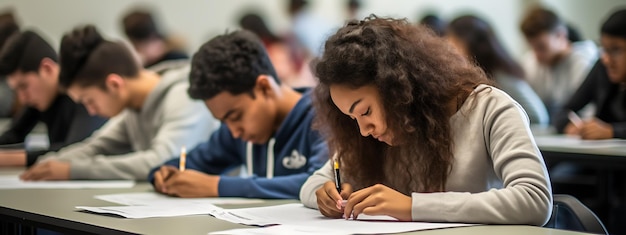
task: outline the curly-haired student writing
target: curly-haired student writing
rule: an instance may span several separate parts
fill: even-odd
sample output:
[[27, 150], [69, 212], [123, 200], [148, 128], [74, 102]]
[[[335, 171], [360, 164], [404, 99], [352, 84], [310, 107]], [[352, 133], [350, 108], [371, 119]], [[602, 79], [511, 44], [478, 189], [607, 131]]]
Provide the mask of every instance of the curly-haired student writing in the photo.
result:
[[[529, 129], [528, 118], [520, 105], [499, 89], [489, 86], [490, 82], [480, 68], [468, 62], [450, 45], [421, 26], [410, 25], [406, 20], [384, 19], [373, 16], [359, 22], [351, 22], [337, 31], [325, 44], [325, 52], [314, 68], [321, 84], [315, 90], [314, 103], [318, 111], [318, 122], [329, 143], [329, 151], [336, 153], [341, 163], [341, 175], [343, 182], [340, 194], [335, 186], [332, 166], [328, 163], [310, 177], [301, 189], [300, 198], [306, 206], [316, 208], [327, 217], [358, 217], [362, 213], [370, 215], [388, 215], [404, 221], [441, 221], [498, 224], [521, 224], [542, 225], [549, 219], [552, 207], [551, 189], [545, 165]], [[348, 200], [343, 208], [341, 200]]]

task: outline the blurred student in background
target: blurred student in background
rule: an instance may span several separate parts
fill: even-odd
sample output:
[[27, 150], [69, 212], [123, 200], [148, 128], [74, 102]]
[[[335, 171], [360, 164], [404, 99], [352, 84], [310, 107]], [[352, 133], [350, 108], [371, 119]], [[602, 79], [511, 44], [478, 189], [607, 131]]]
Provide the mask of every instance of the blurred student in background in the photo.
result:
[[313, 13], [309, 7], [309, 1], [305, 0], [289, 0], [287, 11], [292, 21], [292, 26], [291, 30], [298, 41], [307, 49], [309, 54], [313, 57], [321, 56], [323, 52], [323, 44], [330, 34], [334, 33], [333, 26], [324, 18]]
[[447, 26], [447, 22], [436, 14], [434, 13], [428, 13], [420, 19], [418, 23], [427, 27], [431, 29], [437, 35], [441, 37], [445, 35]]
[[88, 139], [42, 156], [37, 163], [20, 176], [24, 180], [110, 179], [123, 179], [144, 180], [151, 168], [179, 153], [182, 146], [190, 148], [207, 139], [210, 133], [219, 126], [201, 102], [193, 101], [185, 92], [188, 86], [189, 67], [168, 71], [162, 75], [143, 68], [126, 44], [105, 40], [93, 26], [78, 27], [64, 36], [61, 42], [60, 53], [61, 58], [59, 80], [61, 86], [75, 102], [84, 104], [89, 113], [111, 118], [106, 125]]
[[[600, 40], [602, 48], [601, 56], [592, 69], [580, 87], [574, 94], [555, 119], [555, 125], [559, 132], [580, 136], [584, 139], [626, 138], [626, 9], [622, 9], [615, 12], [603, 23], [600, 31], [601, 35]], [[590, 103], [594, 104], [596, 108], [595, 117], [581, 122], [575, 121], [568, 117], [571, 111], [577, 112]]]
[[27, 135], [31, 132], [38, 122], [44, 123], [47, 128], [47, 133], [50, 144], [49, 149], [37, 151], [25, 151], [21, 149], [13, 151], [0, 151], [0, 166], [30, 166], [37, 160], [39, 156], [49, 151], [55, 151], [70, 144], [81, 141], [90, 135], [104, 124], [105, 119], [94, 116], [90, 116], [83, 105], [75, 103], [66, 95], [61, 93], [59, 86], [59, 68], [57, 52], [41, 37], [33, 31], [24, 31], [13, 35], [6, 43], [0, 52], [0, 76], [4, 78], [16, 93], [21, 102], [28, 107], [19, 117], [12, 122], [8, 130], [0, 136], [0, 144], [8, 144], [23, 143]]
[[524, 56], [521, 63], [529, 83], [543, 101], [551, 117], [563, 106], [580, 85], [596, 60], [598, 52], [595, 44], [590, 41], [583, 41], [571, 43], [568, 38], [568, 31], [564, 22], [553, 11], [539, 7], [535, 7], [528, 12], [523, 19], [520, 27], [532, 51]]
[[542, 101], [525, 80], [524, 72], [520, 65], [512, 58], [501, 43], [497, 38], [491, 26], [485, 21], [475, 16], [470, 15], [466, 15], [454, 19], [448, 26], [447, 37], [459, 50], [463, 54], [471, 60], [476, 62], [484, 71], [490, 79], [494, 81], [497, 87], [503, 90], [519, 103], [526, 112], [532, 124], [549, 125], [549, 119], [548, 113]]
[[147, 10], [136, 9], [126, 14], [123, 18], [122, 23], [124, 32], [139, 55], [145, 68], [148, 68], [160, 73], [173, 67], [181, 67], [187, 65], [189, 57], [184, 51], [181, 45], [172, 38], [168, 38], [159, 28], [155, 18], [151, 12]]
[[[11, 118], [17, 116], [20, 110], [19, 100], [17, 98], [15, 93], [9, 86], [4, 78], [0, 78], [0, 118]], [[2, 48], [5, 43], [10, 36], [15, 33], [19, 31], [19, 27], [11, 11], [9, 11], [0, 14], [0, 48]]]
[[271, 31], [261, 16], [254, 13], [247, 13], [239, 21], [241, 27], [254, 33], [260, 38], [267, 51], [269, 57], [276, 71], [278, 78], [283, 83], [291, 87], [311, 87], [315, 85], [316, 81], [309, 68], [305, 63], [306, 52], [303, 47], [296, 46], [292, 43], [289, 43], [284, 39], [278, 36]]

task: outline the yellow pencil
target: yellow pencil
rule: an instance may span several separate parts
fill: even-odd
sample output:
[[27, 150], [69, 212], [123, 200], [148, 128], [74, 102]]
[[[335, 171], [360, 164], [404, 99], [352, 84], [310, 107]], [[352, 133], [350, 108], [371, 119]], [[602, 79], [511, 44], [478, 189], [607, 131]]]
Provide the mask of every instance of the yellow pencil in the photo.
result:
[[183, 171], [185, 170], [186, 162], [186, 150], [185, 146], [182, 146], [180, 155], [179, 164], [179, 171]]

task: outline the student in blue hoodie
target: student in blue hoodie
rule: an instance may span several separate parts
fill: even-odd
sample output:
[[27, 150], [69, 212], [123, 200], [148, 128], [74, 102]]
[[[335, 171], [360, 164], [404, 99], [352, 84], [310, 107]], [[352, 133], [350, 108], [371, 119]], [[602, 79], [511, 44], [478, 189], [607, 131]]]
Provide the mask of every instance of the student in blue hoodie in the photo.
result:
[[[281, 85], [261, 41], [250, 31], [237, 31], [216, 37], [205, 43], [193, 57], [188, 93], [192, 98], [203, 100], [213, 115], [224, 124], [212, 135], [207, 143], [201, 144], [187, 154], [186, 161], [186, 170], [180, 172], [178, 158], [169, 161], [159, 168], [153, 169], [149, 177], [157, 192], [180, 197], [231, 197], [282, 198], [297, 199], [300, 188], [309, 176], [328, 160], [328, 149], [326, 144], [319, 134], [311, 126], [314, 115], [311, 102], [310, 92], [300, 93], [285, 85]], [[243, 164], [247, 170], [247, 177], [223, 175], [228, 171]]]

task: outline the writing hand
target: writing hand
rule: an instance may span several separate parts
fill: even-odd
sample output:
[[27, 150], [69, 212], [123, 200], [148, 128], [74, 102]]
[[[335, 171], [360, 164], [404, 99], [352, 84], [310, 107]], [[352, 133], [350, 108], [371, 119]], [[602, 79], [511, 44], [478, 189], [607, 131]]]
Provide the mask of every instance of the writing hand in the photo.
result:
[[179, 171], [176, 167], [168, 165], [164, 165], [159, 168], [160, 169], [155, 172], [154, 179], [154, 187], [156, 191], [165, 194], [167, 194], [167, 189], [165, 186], [165, 181], [166, 181], [173, 175]]
[[613, 138], [614, 135], [612, 126], [611, 125], [600, 120], [596, 118], [592, 119], [584, 122], [584, 124], [580, 132], [581, 138], [586, 139], [608, 139]]
[[218, 190], [219, 176], [205, 174], [197, 171], [188, 169], [184, 171], [177, 171], [166, 180], [164, 182], [164, 186], [167, 190], [166, 193], [170, 195], [186, 198], [209, 197], [218, 197], [219, 195]]
[[579, 136], [580, 134], [580, 130], [577, 126], [570, 122], [570, 123], [567, 124], [564, 130], [564, 134], [569, 135]]
[[334, 218], [341, 218], [343, 211], [342, 201], [348, 198], [352, 193], [353, 189], [351, 185], [347, 183], [342, 183], [342, 189], [341, 193], [337, 192], [337, 189], [334, 181], [328, 181], [320, 188], [316, 192], [317, 201], [318, 207], [320, 211], [324, 216]]
[[49, 180], [68, 180], [70, 172], [70, 163], [54, 160], [49, 160], [35, 165], [20, 175], [21, 179], [26, 181]]
[[365, 188], [351, 194], [347, 201], [344, 211], [344, 218], [350, 218], [357, 219], [358, 215], [362, 213], [368, 215], [385, 215], [390, 216], [402, 221], [411, 221], [412, 198], [386, 186], [381, 184], [379, 184], [366, 188]]

